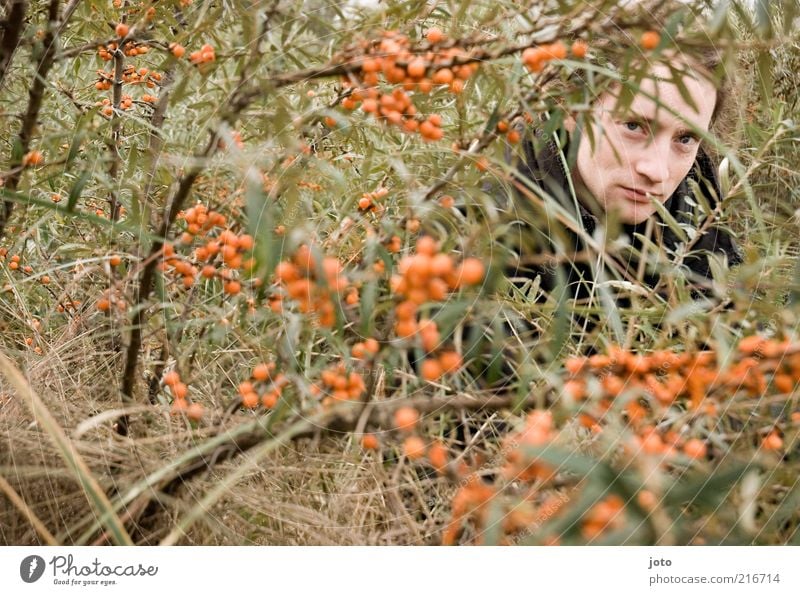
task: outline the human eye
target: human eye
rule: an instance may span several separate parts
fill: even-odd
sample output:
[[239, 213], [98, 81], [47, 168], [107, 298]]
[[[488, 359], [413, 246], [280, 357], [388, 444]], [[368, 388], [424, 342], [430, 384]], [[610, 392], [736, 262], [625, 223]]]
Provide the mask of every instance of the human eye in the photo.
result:
[[681, 134], [677, 139], [678, 143], [682, 148], [687, 150], [692, 148], [700, 141], [695, 135], [691, 134]]
[[622, 124], [626, 131], [635, 132], [643, 127], [641, 125], [638, 121], [626, 121], [622, 123]]

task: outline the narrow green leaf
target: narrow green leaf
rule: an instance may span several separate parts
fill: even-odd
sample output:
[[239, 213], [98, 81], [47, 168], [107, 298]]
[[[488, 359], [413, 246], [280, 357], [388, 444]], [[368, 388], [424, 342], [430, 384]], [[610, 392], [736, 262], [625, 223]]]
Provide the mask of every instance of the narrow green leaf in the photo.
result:
[[75, 183], [70, 190], [68, 197], [66, 208], [67, 212], [73, 213], [78, 200], [91, 175], [89, 171], [83, 171]]

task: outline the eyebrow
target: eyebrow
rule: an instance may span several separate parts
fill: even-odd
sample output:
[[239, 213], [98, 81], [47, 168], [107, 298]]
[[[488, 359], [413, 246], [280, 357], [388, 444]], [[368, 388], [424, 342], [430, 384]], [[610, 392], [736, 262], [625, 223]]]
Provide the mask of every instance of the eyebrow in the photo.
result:
[[[654, 124], [658, 125], [657, 121], [632, 110], [627, 111], [633, 119], [639, 121], [647, 123], [648, 126], [652, 128]], [[676, 136], [689, 136], [698, 139], [700, 138], [698, 134], [692, 130], [685, 127], [680, 127], [676, 132]], [[626, 117], [624, 114], [619, 117], [625, 119]]]

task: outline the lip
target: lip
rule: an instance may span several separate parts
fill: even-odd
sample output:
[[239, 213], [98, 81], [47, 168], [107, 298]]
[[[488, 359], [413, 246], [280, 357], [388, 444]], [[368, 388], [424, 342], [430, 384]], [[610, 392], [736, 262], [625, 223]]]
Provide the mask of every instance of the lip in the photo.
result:
[[[641, 192], [627, 187], [621, 187], [625, 195], [629, 200], [640, 203], [650, 204], [650, 199], [645, 192]], [[658, 195], [653, 193], [649, 193], [651, 197], [657, 198]]]

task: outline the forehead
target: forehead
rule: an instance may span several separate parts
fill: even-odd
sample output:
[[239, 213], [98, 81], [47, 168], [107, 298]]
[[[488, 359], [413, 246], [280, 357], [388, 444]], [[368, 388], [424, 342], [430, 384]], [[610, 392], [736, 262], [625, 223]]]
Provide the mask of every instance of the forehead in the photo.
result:
[[[667, 66], [659, 64], [652, 67], [647, 75], [639, 84], [640, 92], [636, 93], [628, 109], [621, 113], [616, 107], [619, 94], [619, 86], [608, 91], [600, 97], [599, 102], [605, 110], [626, 115], [632, 115], [655, 122], [663, 129], [686, 129], [688, 123], [704, 130], [708, 130], [716, 102], [717, 90], [713, 83], [699, 74], [692, 74], [690, 69], [685, 68], [685, 64], [680, 64], [676, 67], [685, 74], [673, 75]], [[673, 81], [674, 76], [682, 76], [682, 82], [695, 107], [685, 100], [679, 88]]]

